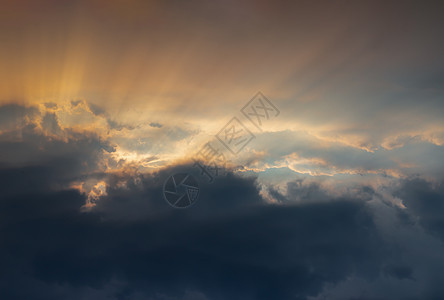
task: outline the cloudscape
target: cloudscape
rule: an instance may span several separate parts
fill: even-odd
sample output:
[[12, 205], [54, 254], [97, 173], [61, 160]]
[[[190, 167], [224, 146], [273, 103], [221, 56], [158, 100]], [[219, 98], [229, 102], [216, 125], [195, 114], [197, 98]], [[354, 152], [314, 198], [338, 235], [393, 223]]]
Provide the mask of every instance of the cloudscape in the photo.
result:
[[70, 1], [38, 0], [5, 1], [0, 10], [0, 299], [125, 300], [314, 299], [444, 299], [444, 6], [442, 1], [200, 1], [86, 0]]

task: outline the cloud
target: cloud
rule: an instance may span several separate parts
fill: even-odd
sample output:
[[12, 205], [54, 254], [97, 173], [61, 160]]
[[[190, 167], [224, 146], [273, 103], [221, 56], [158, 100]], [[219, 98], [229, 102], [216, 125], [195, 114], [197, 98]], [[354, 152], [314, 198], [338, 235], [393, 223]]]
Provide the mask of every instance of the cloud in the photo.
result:
[[0, 106], [0, 131], [3, 135], [7, 132], [12, 131], [16, 129], [26, 125], [30, 120], [36, 118], [39, 114], [38, 108], [33, 107], [28, 107], [16, 104], [9, 104]]
[[152, 127], [159, 128], [161, 128], [163, 125], [159, 123], [153, 122], [152, 121], [149, 125]]
[[418, 218], [418, 222], [428, 230], [439, 237], [444, 241], [444, 216], [442, 213], [444, 210], [444, 184], [442, 181], [434, 182], [429, 182], [421, 178], [413, 178], [402, 181], [395, 195], [401, 199], [408, 209], [407, 213]]
[[[268, 194], [279, 201], [271, 205], [263, 195], [263, 184], [257, 176], [248, 176], [232, 173], [219, 177], [212, 184], [192, 164], [172, 165], [147, 174], [129, 166], [116, 168], [111, 165], [119, 163], [106, 156], [113, 149], [108, 142], [89, 132], [78, 133], [64, 128], [64, 139], [44, 134], [36, 126], [22, 125], [20, 141], [4, 139], [0, 151], [4, 160], [0, 166], [0, 236], [2, 243], [0, 250], [0, 293], [2, 298], [65, 299], [236, 299], [302, 299], [332, 295], [338, 298], [362, 297], [362, 290], [376, 297], [386, 294], [396, 298], [409, 294], [422, 298], [439, 294], [440, 282], [429, 282], [429, 277], [442, 278], [442, 271], [433, 269], [433, 257], [440, 257], [441, 247], [434, 235], [442, 239], [440, 218], [435, 212], [440, 210], [441, 185], [433, 185], [423, 179], [403, 182], [394, 186], [377, 187], [358, 185], [341, 193], [319, 182], [302, 179], [288, 182], [284, 193], [278, 186], [270, 185]], [[162, 197], [163, 182], [172, 174], [183, 171], [192, 173], [198, 179], [201, 193], [195, 205], [188, 210], [173, 210]], [[401, 198], [406, 208], [393, 205], [390, 196]], [[416, 240], [427, 246], [417, 255]], [[89, 200], [92, 205], [84, 210]], [[422, 226], [433, 234], [425, 233]], [[54, 114], [49, 119], [55, 121]]]
[[[356, 202], [340, 201], [327, 204], [310, 204], [299, 206], [265, 206], [261, 204], [253, 181], [239, 178], [228, 178], [209, 192], [210, 198], [202, 198], [195, 208], [185, 211], [171, 210], [161, 198], [160, 190], [150, 188], [160, 178], [152, 177], [140, 191], [136, 186], [126, 186], [124, 195], [118, 188], [111, 188], [95, 210], [85, 213], [79, 211], [85, 197], [75, 190], [53, 191], [46, 189], [2, 198], [2, 216], [2, 228], [9, 228], [2, 235], [3, 245], [1, 251], [4, 268], [2, 272], [2, 293], [12, 298], [25, 298], [36, 293], [43, 298], [55, 294], [69, 300], [69, 293], [85, 293], [84, 297], [90, 297], [95, 292], [104, 293], [117, 300], [122, 292], [130, 299], [138, 294], [160, 300], [160, 295], [180, 298], [191, 291], [209, 299], [221, 298], [242, 299], [268, 299], [273, 296], [282, 299], [317, 294], [326, 282], [336, 283], [352, 272], [357, 272], [363, 276], [374, 276], [380, 263], [379, 239], [370, 214], [363, 205]], [[146, 202], [153, 204], [144, 207], [157, 213], [143, 212], [144, 218], [123, 218], [134, 204], [134, 210], [141, 209]], [[110, 218], [110, 213], [121, 213], [121, 218]], [[229, 191], [218, 197], [222, 186]], [[18, 284], [25, 284], [26, 288], [16, 289]], [[39, 172], [35, 172], [34, 177], [42, 176]], [[39, 286], [46, 287], [45, 291], [40, 291]]]

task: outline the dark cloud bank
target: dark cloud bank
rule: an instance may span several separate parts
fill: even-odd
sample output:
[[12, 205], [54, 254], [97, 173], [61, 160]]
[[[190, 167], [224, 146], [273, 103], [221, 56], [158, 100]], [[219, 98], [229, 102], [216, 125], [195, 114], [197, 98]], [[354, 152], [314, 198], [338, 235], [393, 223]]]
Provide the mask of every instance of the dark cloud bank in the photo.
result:
[[[370, 187], [359, 187], [355, 194], [340, 198], [332, 196], [315, 184], [306, 186], [297, 181], [289, 184], [288, 193], [284, 195], [271, 188], [269, 193], [279, 200], [277, 205], [264, 204], [255, 178], [242, 178], [231, 174], [210, 185], [202, 179], [200, 200], [188, 210], [174, 210], [165, 203], [161, 195], [162, 182], [173, 172], [193, 169], [189, 166], [178, 166], [153, 175], [133, 174], [107, 175], [108, 191], [91, 212], [81, 211], [87, 197], [73, 189], [67, 188], [67, 184], [90, 174], [102, 179], [106, 176], [95, 173], [103, 149], [113, 151], [107, 143], [94, 136], [81, 136], [62, 142], [35, 133], [32, 128], [21, 128], [22, 140], [13, 142], [2, 136], [1, 157], [13, 158], [15, 153], [32, 153], [30, 163], [8, 163], [2, 160], [0, 171], [0, 299], [301, 299], [320, 297], [343, 299], [437, 299], [444, 294], [441, 282], [444, 277], [442, 256], [444, 235], [444, 185], [430, 183], [418, 178], [405, 181], [393, 188], [393, 195], [404, 199], [407, 208], [402, 210], [377, 199], [384, 198]], [[417, 243], [425, 243], [430, 255], [426, 258], [414, 251]], [[355, 289], [353, 281], [366, 283], [365, 288]]]

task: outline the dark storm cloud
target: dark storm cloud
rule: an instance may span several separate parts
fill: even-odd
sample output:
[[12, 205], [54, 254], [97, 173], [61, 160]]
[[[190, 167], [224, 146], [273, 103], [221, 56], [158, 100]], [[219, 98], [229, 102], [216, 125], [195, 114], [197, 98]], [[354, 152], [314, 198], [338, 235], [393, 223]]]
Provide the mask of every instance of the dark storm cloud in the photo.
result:
[[[336, 283], [352, 273], [370, 278], [377, 276], [384, 252], [370, 213], [364, 204], [345, 199], [329, 203], [294, 206], [271, 206], [263, 203], [255, 177], [243, 178], [230, 174], [210, 184], [191, 166], [179, 166], [161, 171], [155, 174], [120, 174], [106, 175], [109, 185], [107, 192], [90, 212], [82, 212], [81, 207], [85, 204], [86, 196], [66, 187], [69, 183], [89, 176], [106, 176], [98, 171], [102, 153], [107, 144], [91, 136], [78, 134], [74, 140], [60, 141], [38, 133], [34, 128], [21, 128], [22, 137], [21, 141], [4, 141], [0, 149], [3, 158], [13, 158], [15, 153], [21, 153], [20, 158], [31, 157], [32, 166], [23, 161], [5, 165], [0, 169], [0, 230], [1, 298], [6, 299], [130, 299], [179, 299], [198, 297], [205, 299], [296, 299], [318, 294], [326, 283]], [[163, 182], [170, 174], [187, 170], [195, 174], [199, 179], [201, 189], [200, 200], [190, 209], [183, 211], [171, 209], [162, 198], [161, 191]], [[55, 116], [49, 115], [49, 124], [57, 124]]]
[[[129, 186], [126, 196], [116, 190], [108, 190], [109, 195], [103, 199], [104, 206], [90, 213], [82, 213], [79, 209], [85, 199], [75, 191], [69, 190], [57, 192], [46, 190], [2, 197], [2, 249], [2, 294], [9, 299], [31, 298], [46, 299], [57, 294], [61, 299], [69, 299], [70, 292], [84, 293], [80, 299], [90, 299], [93, 290], [98, 290], [114, 299], [135, 299], [137, 294], [162, 300], [161, 294], [179, 300], [189, 291], [196, 291], [211, 299], [302, 299], [309, 295], [316, 295], [326, 283], [335, 283], [352, 273], [370, 278], [377, 275], [384, 250], [370, 214], [363, 204], [349, 201], [339, 201], [326, 204], [309, 204], [296, 207], [261, 205], [253, 179], [227, 177], [212, 191], [205, 194], [212, 198], [202, 198], [200, 202], [204, 207], [182, 211], [164, 209], [160, 204], [169, 208], [162, 200], [158, 189], [143, 188], [139, 199], [136, 186]], [[135, 202], [159, 202], [157, 207], [145, 207], [157, 211], [156, 215], [128, 220], [106, 218], [110, 206], [124, 214], [130, 199]], [[158, 186], [154, 177], [143, 184]], [[40, 177], [39, 172], [33, 172], [29, 177]], [[40, 290], [41, 285], [46, 287], [44, 292]], [[241, 205], [249, 202], [256, 205]], [[223, 193], [222, 186], [229, 191]], [[117, 281], [113, 291], [113, 280]], [[56, 286], [64, 287], [58, 291]]]
[[[93, 133], [79, 134], [68, 130], [69, 136], [66, 140], [55, 139], [35, 130], [35, 125], [30, 125], [7, 134], [0, 136], [0, 146], [1, 150], [0, 165], [11, 166], [19, 166], [39, 165], [53, 161], [64, 161], [68, 164], [52, 164], [51, 166], [58, 169], [63, 170], [64, 175], [68, 176], [79, 173], [93, 171], [97, 169], [100, 162], [98, 158], [102, 157], [103, 151], [110, 152], [114, 151], [113, 147], [108, 143]], [[60, 130], [53, 115], [45, 116], [43, 124], [51, 129], [56, 129]], [[12, 140], [7, 137], [12, 136], [17, 136], [21, 136], [19, 140]]]
[[[403, 293], [392, 286], [414, 286], [417, 297], [439, 295], [442, 270], [423, 270], [432, 267], [433, 261], [423, 265], [425, 258], [412, 255], [416, 241], [429, 241], [427, 249], [434, 255], [441, 250], [437, 244], [413, 230], [419, 223], [435, 234], [441, 232], [442, 185], [433, 186], [422, 180], [407, 181], [396, 191], [408, 207], [405, 211], [382, 205], [372, 209], [371, 200], [380, 194], [370, 187], [360, 186], [347, 195], [333, 196], [316, 183], [305, 184], [301, 181], [289, 182], [285, 196], [272, 186], [269, 194], [279, 200], [279, 205], [267, 204], [260, 194], [260, 185], [256, 177], [240, 177], [232, 173], [218, 178], [212, 184], [191, 165], [174, 166], [151, 174], [142, 174], [130, 169], [107, 174], [101, 171], [104, 153], [114, 150], [108, 142], [91, 133], [77, 133], [64, 129], [67, 139], [63, 140], [42, 134], [33, 122], [16, 125], [21, 129], [11, 130], [1, 135], [0, 196], [0, 298], [5, 299], [233, 299], [305, 299], [321, 295], [330, 287], [340, 287], [354, 277], [368, 284], [377, 282], [369, 288], [398, 299]], [[162, 198], [162, 183], [175, 172], [191, 172], [198, 178], [201, 191], [198, 201], [188, 210], [173, 210]], [[88, 196], [68, 187], [71, 183], [87, 179], [106, 180], [106, 191], [89, 211], [81, 210]], [[407, 230], [410, 235], [402, 244], [386, 238], [396, 230]], [[41, 116], [45, 129], [57, 129], [58, 121], [52, 113]], [[341, 299], [357, 295], [354, 287], [346, 286]], [[22, 116], [31, 114], [26, 109], [13, 107]], [[393, 220], [397, 226], [381, 224], [381, 220]], [[386, 218], [387, 211], [398, 213]], [[20, 139], [8, 138], [20, 134]], [[430, 282], [429, 275], [436, 279]]]
[[363, 185], [360, 185], [354, 188], [346, 194], [343, 193], [340, 198], [332, 196], [331, 191], [323, 189], [319, 183], [315, 182], [304, 183], [304, 179], [298, 179], [287, 183], [286, 193], [284, 195], [272, 186], [268, 186], [267, 190], [270, 195], [279, 202], [288, 204], [291, 203], [321, 203], [331, 201], [343, 200], [364, 202], [369, 201], [378, 193], [371, 187]]
[[193, 217], [201, 217], [209, 214], [214, 215], [218, 214], [223, 215], [230, 211], [236, 211], [240, 209], [245, 209], [251, 206], [263, 204], [263, 200], [259, 194], [256, 178], [252, 177], [248, 178], [243, 178], [230, 174], [210, 184], [207, 177], [200, 175], [199, 170], [191, 165], [183, 165], [161, 170], [153, 174], [115, 174], [106, 176], [109, 184], [107, 191], [108, 195], [104, 197], [97, 204], [94, 211], [99, 211], [103, 218], [131, 220], [137, 220], [154, 217], [171, 211], [171, 209], [162, 197], [162, 192], [163, 184], [170, 175], [177, 173], [190, 173], [198, 179], [200, 190], [199, 198], [203, 200], [197, 202], [192, 209], [181, 212], [181, 215]]
[[[280, 197], [281, 205], [266, 204], [260, 194], [260, 187], [255, 177], [239, 177], [233, 174], [218, 178], [211, 184], [191, 165], [177, 166], [161, 170], [153, 175], [127, 171], [105, 174], [98, 171], [104, 149], [112, 150], [107, 143], [87, 134], [77, 134], [74, 138], [62, 142], [38, 133], [32, 127], [21, 129], [22, 141], [3, 141], [0, 150], [2, 157], [13, 157], [13, 153], [25, 153], [34, 159], [29, 165], [23, 160], [19, 163], [4, 165], [0, 170], [0, 243], [0, 295], [2, 299], [257, 299], [303, 299], [321, 294], [327, 287], [336, 286], [356, 277], [366, 282], [378, 282], [383, 279], [398, 282], [423, 282], [417, 266], [421, 259], [410, 260], [405, 251], [385, 239], [368, 202], [377, 192], [368, 187], [359, 187], [352, 196], [334, 197], [316, 183], [305, 185], [300, 181], [289, 182], [286, 195], [282, 195], [276, 189], [272, 195]], [[173, 210], [162, 198], [162, 186], [165, 179], [175, 172], [191, 172], [198, 178], [201, 190], [200, 199], [189, 210]], [[106, 180], [108, 187], [93, 209], [87, 212], [80, 209], [86, 203], [86, 196], [67, 187], [69, 182], [93, 177]], [[432, 211], [421, 206], [415, 209], [415, 195], [431, 193], [430, 202], [437, 197], [429, 185], [419, 182], [414, 194], [406, 187], [401, 188], [412, 198], [402, 196], [414, 216], [429, 216]], [[404, 228], [411, 228], [412, 224], [399, 217], [399, 224]], [[438, 284], [433, 284], [427, 289], [436, 291]], [[299, 199], [298, 205], [289, 205]], [[430, 223], [436, 231], [436, 224]], [[394, 290], [394, 297], [400, 293]]]
[[395, 195], [401, 198], [404, 202], [408, 209], [408, 213], [412, 214], [409, 216], [410, 221], [413, 215], [416, 219], [427, 229], [444, 240], [444, 182], [432, 183], [420, 178], [415, 178], [403, 181], [401, 187], [396, 191]]

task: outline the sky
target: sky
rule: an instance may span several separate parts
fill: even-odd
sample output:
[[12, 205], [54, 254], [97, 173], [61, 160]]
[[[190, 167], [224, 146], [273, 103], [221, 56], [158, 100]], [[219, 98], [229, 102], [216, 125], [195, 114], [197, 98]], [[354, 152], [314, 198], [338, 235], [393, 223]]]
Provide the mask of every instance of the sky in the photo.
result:
[[[0, 14], [0, 299], [110, 299], [114, 300], [307, 299], [438, 299], [444, 296], [444, 36], [443, 2], [437, 1], [191, 1], [93, 0], [89, 1], [4, 0]], [[190, 206], [179, 208], [164, 200], [170, 177], [187, 173], [198, 182], [198, 195]], [[209, 149], [218, 153], [218, 161], [207, 155]]]

